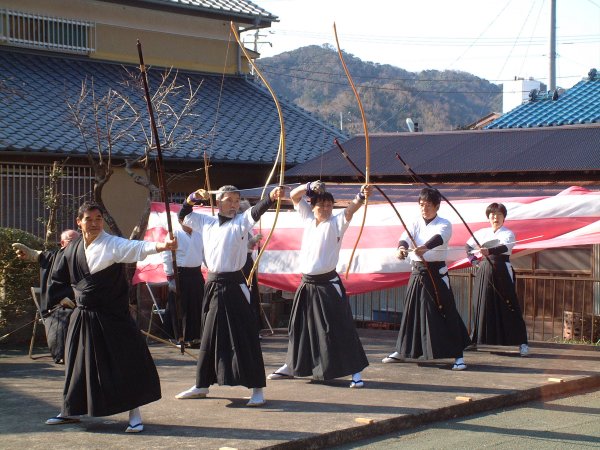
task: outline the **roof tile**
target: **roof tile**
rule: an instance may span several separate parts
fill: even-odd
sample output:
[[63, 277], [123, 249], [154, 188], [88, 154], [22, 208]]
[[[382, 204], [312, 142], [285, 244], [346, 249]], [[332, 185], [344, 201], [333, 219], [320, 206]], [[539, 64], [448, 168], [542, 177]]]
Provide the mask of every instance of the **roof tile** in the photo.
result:
[[556, 97], [552, 91], [530, 94], [530, 100], [498, 118], [486, 127], [487, 129], [510, 128], [529, 128], [579, 124], [600, 123], [600, 77], [596, 70], [592, 68], [587, 78], [581, 81], [571, 88]]
[[[18, 94], [0, 93], [0, 141], [4, 144], [0, 151], [41, 150], [60, 153], [67, 152], [84, 154], [84, 143], [67, 105], [67, 100], [74, 103], [85, 81], [89, 88], [93, 84], [97, 95], [103, 97], [111, 88], [122, 92], [145, 117], [145, 103], [140, 89], [124, 82], [129, 80], [127, 72], [137, 73], [137, 67], [95, 61], [84, 58], [53, 56], [2, 49], [0, 51], [0, 70], [8, 87], [17, 90]], [[252, 79], [240, 76], [227, 76], [180, 71], [176, 74], [180, 84], [200, 85], [198, 102], [193, 110], [194, 116], [187, 117], [182, 124], [193, 129], [197, 136], [172, 152], [165, 148], [164, 159], [197, 158], [199, 148], [206, 149], [212, 161], [238, 161], [270, 164], [274, 162], [279, 145], [280, 128], [277, 111], [268, 91]], [[295, 105], [281, 100], [287, 134], [295, 138], [287, 140], [286, 162], [291, 165], [306, 161], [318, 155], [322, 149], [315, 147], [314, 143], [345, 137], [336, 129], [326, 125]], [[138, 128], [134, 128], [129, 139], [122, 140], [115, 145], [113, 156], [122, 157], [143, 153], [144, 137]], [[152, 69], [148, 70], [151, 90], [159, 85], [164, 69]], [[177, 112], [182, 108], [186, 95], [172, 97], [172, 105]], [[123, 129], [124, 124], [116, 124], [113, 134]]]
[[[559, 173], [572, 172], [598, 173], [600, 169], [600, 153], [596, 150], [600, 140], [600, 124], [538, 127], [530, 129], [478, 130], [427, 133], [371, 134], [370, 145], [371, 153], [370, 176], [388, 179], [409, 178], [403, 167], [395, 158], [396, 151], [418, 174], [438, 177], [447, 176], [463, 176], [467, 182], [470, 178], [510, 172], [524, 173], [555, 172]], [[346, 162], [337, 148], [333, 147], [322, 155], [288, 170], [285, 175], [292, 178], [308, 178], [337, 179], [357, 176], [355, 172]], [[354, 162], [361, 168], [365, 166], [364, 136], [357, 136], [342, 144]]]

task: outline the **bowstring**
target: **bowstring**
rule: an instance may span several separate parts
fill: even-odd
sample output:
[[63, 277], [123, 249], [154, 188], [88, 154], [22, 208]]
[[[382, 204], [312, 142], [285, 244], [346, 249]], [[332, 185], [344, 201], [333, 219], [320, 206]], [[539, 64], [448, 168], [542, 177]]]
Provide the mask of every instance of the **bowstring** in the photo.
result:
[[320, 159], [320, 165], [319, 180], [323, 179], [322, 178], [323, 168], [323, 162], [324, 150], [326, 139], [325, 130], [323, 127], [322, 132], [321, 152]]

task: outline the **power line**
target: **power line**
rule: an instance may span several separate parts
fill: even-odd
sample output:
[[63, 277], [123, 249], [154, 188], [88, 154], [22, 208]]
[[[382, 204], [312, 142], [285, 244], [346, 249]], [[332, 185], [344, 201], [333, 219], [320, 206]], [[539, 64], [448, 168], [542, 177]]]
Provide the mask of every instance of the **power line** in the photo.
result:
[[[329, 81], [318, 78], [308, 78], [310, 77], [301, 78], [295, 75], [290, 75], [289, 71], [293, 71], [295, 73], [303, 73], [311, 75], [323, 75], [324, 77], [341, 76], [341, 74], [337, 72], [331, 72], [303, 69], [295, 67], [285, 71], [274, 65], [260, 63], [260, 59], [258, 62], [259, 67], [267, 72], [272, 74], [321, 82], [327, 82]], [[353, 77], [357, 79], [382, 81], [403, 82], [411, 82], [415, 83], [424, 82], [436, 82], [459, 83], [468, 83], [473, 82], [477, 79], [490, 82], [492, 81], [483, 79], [474, 75], [472, 79], [430, 78], [409, 78], [387, 77], [364, 75], [358, 75], [358, 74]], [[492, 80], [497, 82], [513, 81], [512, 77], [511, 79], [499, 80]], [[572, 78], [577, 76], [564, 76], [558, 78]], [[323, 64], [314, 63], [321, 66]]]
[[[527, 47], [532, 45], [543, 46], [547, 45], [547, 36], [532, 37], [525, 39], [515, 41], [514, 37], [481, 37], [477, 38], [469, 37], [448, 37], [444, 36], [436, 37], [385, 36], [353, 34], [344, 37], [345, 41], [379, 44], [410, 45], [420, 46], [467, 47], [491, 47], [504, 46], [511, 47], [514, 45]], [[326, 41], [330, 40], [330, 35], [326, 33], [321, 33], [292, 30], [284, 30], [278, 29], [273, 31], [274, 35], [278, 34], [303, 37], [306, 40], [311, 40], [322, 39]], [[587, 35], [578, 35], [560, 36], [557, 40], [557, 44], [582, 43], [596, 43], [600, 42], [600, 36], [596, 34], [591, 34]], [[478, 41], [473, 42], [474, 38]]]

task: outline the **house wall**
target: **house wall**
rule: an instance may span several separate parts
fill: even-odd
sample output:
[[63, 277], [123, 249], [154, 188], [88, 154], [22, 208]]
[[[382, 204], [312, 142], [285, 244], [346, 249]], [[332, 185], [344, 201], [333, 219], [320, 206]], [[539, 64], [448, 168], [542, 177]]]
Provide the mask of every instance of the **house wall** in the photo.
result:
[[[35, 0], [4, 0], [2, 6], [11, 10], [54, 17], [87, 21], [96, 23], [95, 52], [91, 53], [89, 58], [129, 63], [139, 63], [136, 42], [137, 38], [142, 42], [145, 64], [205, 72], [233, 74], [240, 72], [237, 46], [228, 21], [209, 19], [196, 16], [166, 12], [96, 1], [62, 0], [45, 1]], [[244, 72], [248, 71], [247, 61], [241, 68]]]
[[517, 79], [503, 82], [503, 113], [506, 113], [519, 106], [528, 99], [530, 91], [533, 89], [545, 89], [545, 85], [539, 81], [532, 79], [517, 78]]

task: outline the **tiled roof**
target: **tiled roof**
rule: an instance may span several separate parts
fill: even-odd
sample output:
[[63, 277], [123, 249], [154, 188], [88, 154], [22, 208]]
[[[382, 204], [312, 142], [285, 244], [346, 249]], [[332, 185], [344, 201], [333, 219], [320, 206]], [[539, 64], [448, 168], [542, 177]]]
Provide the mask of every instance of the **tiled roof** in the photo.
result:
[[560, 95], [557, 91], [541, 92], [530, 92], [530, 100], [505, 114], [485, 128], [491, 129], [498, 128], [525, 128], [596, 123], [600, 123], [600, 76], [595, 69], [592, 69], [586, 78]]
[[[419, 174], [444, 180], [490, 182], [494, 179], [499, 180], [505, 174], [528, 174], [522, 181], [533, 181], [531, 177], [544, 174], [557, 180], [560, 174], [570, 174], [578, 179], [590, 177], [597, 180], [600, 175], [600, 153], [597, 146], [600, 141], [600, 124], [524, 129], [459, 131], [430, 133], [407, 133], [370, 135], [370, 174], [373, 179], [410, 181], [410, 177], [395, 156], [396, 151]], [[308, 178], [335, 179], [354, 177], [357, 173], [344, 159], [338, 149], [333, 148], [321, 156], [288, 170], [285, 175], [290, 179], [304, 179]], [[364, 136], [357, 136], [342, 144], [350, 156], [361, 169], [365, 167], [365, 153]]]
[[[255, 22], [257, 19], [269, 23], [279, 19], [274, 15], [250, 1], [246, 0], [103, 0], [113, 3], [127, 4], [150, 9], [167, 9], [176, 11], [189, 12], [211, 15], [217, 14], [226, 17], [250, 19]], [[262, 25], [267, 26], [264, 22]]]
[[[139, 73], [138, 68], [74, 57], [50, 56], [25, 52], [7, 51], [0, 46], [0, 73], [7, 89], [0, 93], [0, 152], [24, 153], [29, 152], [84, 155], [84, 142], [73, 122], [65, 100], [78, 96], [84, 79], [89, 85], [93, 79], [96, 96], [104, 96], [110, 88], [125, 94], [143, 115], [143, 120], [148, 121], [142, 89], [134, 84], [125, 85], [125, 81], [131, 81], [126, 72]], [[277, 154], [280, 135], [278, 115], [273, 101], [267, 90], [253, 81], [240, 77], [201, 74], [181, 71], [177, 74], [178, 84], [187, 86], [189, 80], [192, 86], [200, 86], [197, 103], [193, 111], [183, 122], [184, 126], [192, 128], [197, 136], [170, 152], [163, 142], [165, 159], [198, 159], [205, 148], [213, 162], [273, 163]], [[305, 111], [290, 103], [280, 101], [285, 119], [287, 148], [285, 161], [289, 164], [298, 164], [319, 155], [337, 137], [343, 137], [338, 130], [327, 126]], [[113, 150], [113, 157], [129, 157], [143, 153], [143, 137], [138, 128], [134, 128], [128, 139], [120, 140]], [[150, 68], [149, 82], [151, 91], [157, 88], [164, 70]], [[185, 89], [171, 102], [176, 112], [181, 109], [187, 93]], [[123, 129], [117, 125], [112, 135]]]

